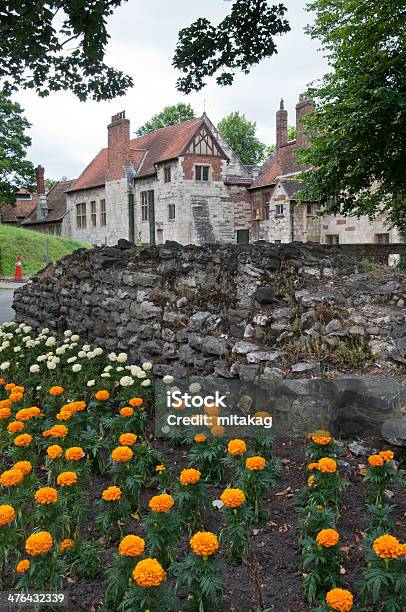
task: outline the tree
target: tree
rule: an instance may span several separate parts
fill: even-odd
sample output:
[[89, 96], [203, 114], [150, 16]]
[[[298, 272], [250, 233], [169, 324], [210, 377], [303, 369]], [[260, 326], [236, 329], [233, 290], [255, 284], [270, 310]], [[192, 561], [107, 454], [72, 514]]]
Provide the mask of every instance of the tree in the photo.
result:
[[132, 78], [106, 65], [104, 61], [106, 47], [109, 37], [107, 30], [107, 18], [126, 0], [44, 0], [24, 2], [13, 0], [0, 2], [0, 78], [7, 93], [19, 88], [32, 88], [41, 96], [49, 95], [49, 91], [70, 90], [82, 100], [90, 98], [97, 100], [111, 99], [124, 94], [133, 83]]
[[308, 9], [316, 13], [315, 23], [308, 27], [308, 33], [322, 42], [331, 70], [316, 87], [310, 88], [309, 93], [317, 103], [315, 113], [306, 119], [306, 129], [310, 137], [312, 146], [301, 153], [303, 163], [312, 165], [312, 169], [306, 175], [307, 190], [302, 195], [315, 200], [319, 200], [322, 206], [328, 205], [330, 211], [359, 216], [365, 214], [374, 217], [378, 212], [386, 210], [392, 223], [406, 230], [405, 192], [406, 188], [406, 50], [404, 34], [406, 30], [405, 0], [316, 0], [308, 4]]
[[284, 17], [286, 10], [283, 4], [269, 6], [267, 0], [233, 0], [230, 12], [220, 24], [215, 26], [207, 19], [202, 17], [180, 31], [178, 41], [173, 60], [173, 65], [185, 74], [177, 82], [178, 89], [185, 94], [204, 88], [204, 79], [219, 73], [216, 80], [219, 85], [231, 85], [238, 69], [247, 74], [260, 61], [277, 53], [277, 48], [272, 36], [288, 32], [291, 28]]
[[245, 115], [241, 115], [238, 111], [232, 113], [221, 120], [217, 127], [220, 134], [231, 148], [238, 156], [244, 164], [250, 165], [259, 163], [263, 160], [266, 147], [256, 136], [256, 123], [246, 119]]
[[147, 134], [158, 129], [183, 122], [194, 118], [195, 114], [193, 109], [190, 104], [180, 103], [176, 103], [178, 104], [165, 106], [160, 112], [156, 114], [148, 121], [137, 129], [136, 134], [140, 136]]
[[23, 111], [19, 104], [12, 102], [10, 98], [4, 93], [0, 91], [0, 203], [15, 203], [15, 194], [19, 188], [26, 188], [31, 190], [35, 184], [35, 174], [33, 164], [26, 159], [26, 148], [31, 145], [31, 140], [26, 132], [30, 125], [23, 115]]
[[[265, 147], [264, 153], [264, 157], [267, 158], [275, 153], [276, 149], [276, 145], [275, 144], [271, 144], [271, 145]], [[296, 127], [294, 126], [289, 126], [288, 129], [288, 141], [291, 141], [296, 139]]]
[[291, 141], [296, 139], [296, 126], [289, 126], [288, 129], [288, 141]]

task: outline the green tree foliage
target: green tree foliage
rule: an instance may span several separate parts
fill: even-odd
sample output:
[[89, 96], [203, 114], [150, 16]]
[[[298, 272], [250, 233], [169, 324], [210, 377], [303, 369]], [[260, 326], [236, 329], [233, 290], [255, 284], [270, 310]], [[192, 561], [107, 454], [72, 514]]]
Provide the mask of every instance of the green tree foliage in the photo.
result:
[[327, 56], [331, 70], [318, 85], [309, 90], [317, 105], [315, 113], [307, 118], [306, 127], [311, 137], [312, 147], [302, 152], [301, 159], [314, 168], [306, 174], [307, 187], [305, 196], [329, 205], [332, 212], [340, 211], [358, 216], [364, 214], [374, 216], [380, 210], [388, 211], [390, 220], [400, 228], [406, 230], [406, 38], [406, 8], [404, 0], [314, 0], [307, 7], [316, 14], [314, 24], [308, 27], [309, 36], [319, 39]]
[[32, 189], [35, 184], [35, 174], [33, 164], [26, 159], [26, 149], [31, 145], [31, 138], [26, 134], [30, 125], [23, 115], [23, 111], [19, 104], [12, 102], [8, 96], [4, 93], [0, 91], [0, 203], [15, 203], [15, 192], [20, 188]]
[[185, 74], [178, 81], [177, 86], [180, 91], [187, 93], [200, 90], [205, 84], [205, 79], [217, 74], [216, 80], [219, 85], [231, 85], [238, 70], [248, 74], [249, 70], [263, 59], [278, 53], [273, 37], [291, 30], [285, 16], [286, 9], [283, 4], [269, 6], [268, 0], [233, 0], [230, 12], [221, 23], [215, 26], [207, 19], [203, 17], [199, 18], [193, 23], [179, 32], [179, 37], [172, 64]]
[[194, 118], [195, 114], [193, 109], [190, 104], [180, 103], [176, 103], [178, 104], [165, 106], [163, 110], [156, 114], [148, 121], [137, 129], [136, 134], [140, 136], [147, 134], [158, 129], [183, 122]]
[[[267, 158], [275, 153], [276, 149], [276, 145], [275, 144], [271, 144], [271, 145], [265, 147], [264, 156], [266, 158]], [[294, 126], [289, 126], [288, 129], [288, 141], [291, 141], [296, 139], [296, 127]]]
[[126, 0], [54, 0], [26, 1], [12, 0], [0, 2], [0, 79], [6, 92], [21, 88], [32, 88], [41, 96], [47, 96], [51, 91], [70, 90], [81, 100], [89, 98], [96, 100], [110, 99], [123, 94], [133, 83], [132, 78], [107, 65], [104, 61], [106, 47], [109, 37], [107, 30], [107, 18]]
[[289, 126], [288, 129], [288, 141], [295, 140], [296, 138], [296, 127], [294, 126]]
[[260, 163], [266, 154], [266, 146], [256, 137], [256, 123], [246, 119], [245, 115], [241, 115], [238, 111], [230, 114], [222, 119], [216, 128], [227, 143], [238, 156], [244, 164], [250, 165]]

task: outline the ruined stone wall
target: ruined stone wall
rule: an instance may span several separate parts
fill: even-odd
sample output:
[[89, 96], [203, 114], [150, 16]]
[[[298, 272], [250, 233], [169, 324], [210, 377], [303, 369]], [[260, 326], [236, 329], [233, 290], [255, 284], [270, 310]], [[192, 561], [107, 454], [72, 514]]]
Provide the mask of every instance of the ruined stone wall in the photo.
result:
[[[323, 245], [293, 244], [277, 246], [272, 244], [185, 246], [174, 243], [139, 249], [124, 241], [118, 246], [81, 250], [49, 266], [27, 285], [15, 291], [16, 321], [24, 321], [35, 327], [46, 326], [58, 333], [68, 328], [80, 334], [81, 338], [107, 350], [128, 352], [132, 362], [153, 361], [155, 375], [175, 374], [179, 376], [198, 375], [253, 382], [260, 381], [269, 385], [270, 403], [281, 413], [286, 413], [286, 427], [295, 429], [306, 414], [314, 426], [333, 426], [338, 422], [341, 433], [356, 423], [360, 433], [376, 434], [386, 420], [404, 419], [406, 347], [406, 275], [379, 265], [365, 272], [352, 249]], [[355, 245], [365, 258], [369, 246]], [[379, 245], [371, 245], [371, 253], [377, 255]]]

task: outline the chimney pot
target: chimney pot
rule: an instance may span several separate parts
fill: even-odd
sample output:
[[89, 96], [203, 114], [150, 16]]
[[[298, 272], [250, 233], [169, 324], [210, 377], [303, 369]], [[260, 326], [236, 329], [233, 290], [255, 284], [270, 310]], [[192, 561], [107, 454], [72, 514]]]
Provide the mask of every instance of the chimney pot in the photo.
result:
[[296, 105], [296, 140], [298, 147], [304, 147], [309, 144], [305, 137], [302, 122], [303, 117], [314, 112], [315, 106], [314, 101], [305, 93], [299, 94], [299, 101]]
[[40, 195], [45, 194], [45, 181], [44, 177], [45, 169], [40, 165], [39, 164], [35, 170], [37, 186], [37, 194]]
[[122, 111], [112, 116], [111, 122], [108, 126], [108, 158], [107, 181], [117, 180], [125, 177], [125, 173], [124, 169], [129, 160], [130, 136], [130, 121], [125, 118], [125, 111]]
[[282, 146], [286, 145], [288, 141], [288, 115], [287, 110], [284, 109], [284, 102], [282, 98], [280, 102], [280, 107], [276, 114], [276, 149], [278, 149]]

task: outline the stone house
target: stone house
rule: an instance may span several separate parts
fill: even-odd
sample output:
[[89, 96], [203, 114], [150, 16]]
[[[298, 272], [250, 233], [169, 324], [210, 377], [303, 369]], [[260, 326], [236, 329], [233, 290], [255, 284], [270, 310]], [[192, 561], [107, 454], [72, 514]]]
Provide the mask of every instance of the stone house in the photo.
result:
[[108, 146], [100, 151], [72, 186], [67, 189], [67, 213], [62, 222], [62, 235], [84, 242], [95, 244], [115, 244], [120, 237], [139, 243], [161, 243], [173, 239], [181, 244], [215, 242], [241, 242], [250, 240], [251, 218], [250, 193], [246, 190], [252, 181], [251, 173], [222, 139], [207, 115], [164, 128], [134, 139], [130, 139], [130, 122], [123, 112], [113, 116], [108, 128]]

